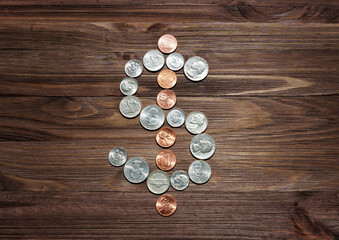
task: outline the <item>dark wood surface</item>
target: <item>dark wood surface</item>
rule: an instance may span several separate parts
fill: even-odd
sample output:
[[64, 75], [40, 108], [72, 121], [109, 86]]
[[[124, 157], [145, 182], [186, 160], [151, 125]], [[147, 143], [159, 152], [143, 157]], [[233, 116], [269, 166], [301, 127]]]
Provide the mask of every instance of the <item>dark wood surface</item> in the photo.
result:
[[[171, 1], [170, 5], [160, 1], [53, 1], [7, 0], [0, 3], [0, 238], [9, 239], [251, 239], [339, 239], [339, 1], [285, 1]], [[178, 204], [177, 212], [172, 217], [162, 217], [156, 213], [155, 204], [157, 197], [148, 191], [145, 183], [135, 185], [125, 181], [121, 168], [114, 168], [108, 163], [107, 154], [113, 146], [123, 146], [131, 156], [143, 156], [149, 162], [151, 170], [155, 170], [155, 156], [160, 150], [154, 139], [155, 132], [145, 131], [136, 119], [129, 120], [122, 117], [117, 109], [120, 101], [119, 83], [124, 76], [124, 64], [131, 58], [141, 59], [145, 51], [156, 48], [157, 39], [166, 32], [176, 36], [179, 43], [178, 49], [186, 58], [198, 54], [208, 61], [210, 68], [209, 77], [200, 83], [189, 82], [180, 70], [177, 84], [174, 89], [178, 97], [177, 105], [187, 113], [196, 110], [203, 111], [209, 119], [207, 133], [214, 137], [217, 147], [216, 153], [208, 162], [212, 169], [212, 177], [206, 185], [191, 184], [184, 192], [168, 191], [176, 197]], [[182, 127], [176, 130], [178, 140], [172, 149], [179, 159], [174, 170], [186, 169], [194, 159], [188, 149], [191, 135]], [[138, 79], [140, 88], [137, 94], [144, 106], [155, 102], [156, 95], [160, 89], [156, 83], [156, 73], [146, 72]]]

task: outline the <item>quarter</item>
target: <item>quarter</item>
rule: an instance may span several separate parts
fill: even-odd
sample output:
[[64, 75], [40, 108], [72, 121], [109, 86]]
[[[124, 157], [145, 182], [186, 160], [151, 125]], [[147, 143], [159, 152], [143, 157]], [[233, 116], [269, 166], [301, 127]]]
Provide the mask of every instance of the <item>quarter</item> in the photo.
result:
[[156, 164], [158, 168], [164, 171], [168, 171], [174, 168], [174, 167], [176, 163], [176, 157], [174, 153], [170, 150], [166, 149], [164, 149], [157, 154], [156, 159]]
[[131, 157], [126, 163], [124, 167], [124, 175], [127, 180], [132, 183], [140, 183], [146, 180], [146, 179], [149, 174], [149, 166], [145, 159], [141, 157]]
[[211, 169], [208, 163], [204, 161], [199, 160], [195, 160], [190, 166], [188, 172], [189, 172], [189, 176], [192, 181], [193, 182], [197, 184], [203, 184], [207, 182], [210, 179], [211, 175]]
[[177, 204], [176, 200], [172, 195], [168, 194], [164, 194], [160, 196], [156, 202], [156, 209], [159, 214], [163, 216], [170, 216], [175, 213], [175, 212], [177, 208]]
[[179, 71], [184, 65], [184, 58], [182, 54], [178, 53], [174, 52], [176, 53], [171, 53], [166, 59], [166, 64], [169, 69], [173, 71]]
[[108, 158], [110, 163], [114, 166], [119, 167], [117, 166], [122, 166], [127, 160], [127, 153], [124, 148], [120, 147], [114, 147], [109, 153], [109, 154]]
[[192, 133], [193, 134], [197, 134], [201, 133], [205, 131], [208, 125], [208, 121], [206, 116], [204, 113], [200, 112], [192, 112], [190, 113], [189, 113], [185, 121], [185, 126], [188, 132]]
[[147, 179], [147, 186], [150, 192], [154, 193], [155, 194], [160, 194], [165, 193], [168, 189], [170, 185], [170, 181], [169, 177], [165, 172], [158, 170], [151, 172]]
[[163, 67], [165, 63], [165, 59], [163, 54], [158, 50], [150, 50], [144, 55], [143, 59], [143, 63], [145, 67], [148, 71], [154, 72], [158, 71]]
[[203, 134], [199, 134], [193, 137], [190, 143], [190, 151], [193, 156], [198, 159], [205, 160], [206, 160], [213, 156], [213, 155], [215, 151], [215, 142], [213, 138], [209, 135], [204, 133]]
[[171, 175], [171, 184], [174, 189], [180, 191], [185, 190], [189, 185], [190, 179], [188, 175], [185, 171], [180, 170], [175, 172]]
[[133, 78], [125, 78], [121, 81], [120, 85], [120, 89], [121, 93], [128, 96], [129, 95], [133, 95], [137, 92], [138, 88], [138, 82]]
[[133, 59], [131, 60], [129, 60], [125, 65], [125, 72], [127, 76], [134, 78], [138, 77], [142, 74], [143, 70], [143, 68], [142, 64], [139, 60]]
[[169, 109], [173, 107], [176, 103], [176, 94], [171, 90], [167, 90], [167, 89], [159, 92], [157, 96], [157, 104], [163, 109]]
[[185, 114], [181, 109], [177, 108], [170, 110], [167, 114], [167, 123], [172, 127], [178, 127], [182, 126], [185, 121]]
[[176, 139], [176, 135], [174, 131], [172, 129], [168, 128], [164, 127], [166, 128], [162, 128], [159, 130], [158, 131], [156, 135], [156, 142], [157, 142], [159, 146], [166, 148], [170, 147], [175, 143]]
[[119, 109], [122, 115], [127, 118], [133, 118], [139, 115], [142, 106], [140, 101], [138, 97], [132, 96], [125, 96], [121, 101], [119, 107]]
[[159, 38], [158, 43], [158, 48], [164, 53], [169, 53], [174, 52], [177, 47], [177, 42], [176, 38], [172, 35], [168, 34], [166, 34]]
[[157, 81], [160, 87], [169, 89], [175, 86], [177, 82], [177, 78], [176, 74], [172, 71], [167, 69], [164, 69], [159, 73], [157, 77]]
[[156, 130], [160, 128], [164, 123], [165, 119], [165, 116], [163, 111], [159, 106], [155, 105], [149, 105], [142, 109], [140, 116], [140, 123], [145, 129], [150, 130]]
[[204, 79], [208, 75], [209, 67], [206, 61], [202, 58], [198, 56], [194, 56], [194, 57], [189, 58], [186, 62], [184, 66], [184, 73], [187, 78], [193, 81], [200, 81]]

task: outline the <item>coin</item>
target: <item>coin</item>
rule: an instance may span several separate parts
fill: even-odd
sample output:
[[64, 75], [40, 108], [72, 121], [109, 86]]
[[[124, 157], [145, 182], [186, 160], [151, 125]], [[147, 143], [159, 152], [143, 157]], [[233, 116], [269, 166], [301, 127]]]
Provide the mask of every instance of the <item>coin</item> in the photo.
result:
[[168, 128], [164, 127], [166, 128], [162, 128], [159, 130], [158, 131], [156, 135], [156, 142], [157, 142], [159, 146], [167, 148], [168, 147], [170, 147], [175, 143], [176, 139], [176, 135], [174, 131], [172, 129]]
[[159, 214], [163, 216], [168, 216], [173, 215], [177, 208], [177, 203], [175, 198], [172, 195], [168, 194], [164, 194], [160, 196], [156, 202], [156, 209]]
[[168, 34], [166, 34], [159, 38], [158, 43], [158, 48], [164, 53], [170, 53], [174, 51], [177, 47], [177, 42], [176, 38], [172, 35]]
[[133, 78], [125, 78], [121, 81], [120, 86], [120, 90], [122, 94], [127, 95], [133, 95], [137, 92], [138, 88], [138, 82]]
[[127, 160], [127, 153], [124, 148], [118, 147], [114, 147], [109, 153], [109, 157], [108, 155], [109, 161], [113, 166], [119, 167], [117, 166], [122, 166]]
[[138, 97], [132, 96], [125, 96], [121, 101], [119, 107], [119, 109], [122, 115], [127, 118], [133, 118], [139, 115], [142, 106], [140, 101]]
[[190, 179], [195, 183], [198, 184], [203, 184], [207, 182], [210, 179], [211, 175], [211, 169], [208, 163], [204, 161], [199, 160], [195, 160], [189, 167], [189, 171], [188, 169]]
[[164, 171], [168, 171], [174, 168], [174, 167], [176, 163], [176, 157], [174, 153], [170, 150], [166, 149], [159, 152], [156, 157], [156, 164], [158, 167], [160, 169]]
[[148, 105], [141, 111], [140, 118], [140, 122], [143, 127], [148, 130], [156, 130], [158, 129], [164, 124], [165, 116], [163, 111], [159, 106], [155, 105]]
[[200, 112], [190, 112], [186, 118], [185, 123], [186, 130], [193, 134], [197, 134], [201, 133], [205, 131], [208, 125], [208, 121], [206, 116], [204, 113]]
[[215, 142], [213, 138], [209, 135], [204, 133], [203, 134], [199, 134], [193, 137], [190, 143], [190, 151], [195, 158], [204, 160], [208, 159], [214, 154], [215, 150]]
[[164, 55], [158, 50], [150, 50], [144, 55], [143, 59], [143, 63], [146, 69], [153, 72], [158, 71], [164, 66], [165, 60]]
[[174, 189], [180, 191], [186, 189], [189, 185], [190, 180], [188, 174], [184, 171], [180, 170], [175, 172], [171, 175], [171, 184]]
[[147, 177], [149, 173], [149, 166], [145, 159], [141, 157], [131, 157], [126, 163], [124, 167], [124, 175], [127, 180], [132, 183], [140, 183], [144, 181]]
[[165, 193], [168, 189], [170, 185], [170, 181], [169, 177], [165, 172], [158, 170], [151, 172], [147, 179], [147, 186], [150, 192], [154, 193], [155, 194], [160, 194]]
[[177, 82], [177, 78], [175, 73], [173, 71], [166, 69], [164, 69], [159, 73], [157, 77], [157, 81], [160, 87], [165, 88], [169, 88], [167, 89], [174, 87]]
[[204, 79], [208, 74], [209, 67], [206, 61], [202, 58], [198, 56], [194, 56], [194, 57], [189, 58], [186, 62], [184, 66], [184, 73], [187, 78], [193, 81], [200, 81]]
[[138, 77], [142, 74], [143, 70], [143, 68], [142, 64], [139, 60], [133, 59], [131, 60], [129, 60], [125, 65], [125, 72], [127, 76], [134, 78]]
[[184, 65], [184, 58], [182, 54], [178, 53], [171, 53], [166, 59], [166, 64], [169, 69], [175, 71], [179, 71]]
[[163, 90], [159, 92], [157, 96], [157, 103], [161, 108], [165, 109], [169, 109], [173, 107], [176, 103], [176, 94], [171, 90]]
[[185, 121], [185, 114], [181, 109], [177, 108], [170, 110], [167, 114], [167, 123], [172, 127], [178, 127], [182, 126]]

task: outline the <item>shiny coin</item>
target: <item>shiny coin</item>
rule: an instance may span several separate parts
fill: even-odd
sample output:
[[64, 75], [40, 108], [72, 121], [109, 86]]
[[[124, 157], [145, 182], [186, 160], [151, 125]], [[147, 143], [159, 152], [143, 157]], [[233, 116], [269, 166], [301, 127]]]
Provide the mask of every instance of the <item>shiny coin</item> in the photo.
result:
[[177, 79], [176, 75], [173, 71], [166, 69], [164, 69], [159, 73], [157, 77], [157, 81], [160, 87], [165, 88], [169, 88], [167, 89], [174, 87], [177, 81]]
[[156, 130], [158, 129], [164, 124], [165, 116], [163, 111], [159, 106], [155, 105], [148, 105], [150, 106], [146, 106], [141, 112], [140, 117], [140, 122], [143, 127], [148, 130]]
[[188, 174], [184, 171], [180, 170], [175, 172], [171, 175], [171, 184], [173, 188], [180, 191], [186, 189], [189, 185], [190, 180]]
[[122, 115], [127, 118], [133, 118], [139, 115], [142, 106], [140, 101], [138, 97], [132, 96], [125, 96], [121, 101], [119, 107], [119, 109]]
[[156, 157], [156, 164], [158, 168], [164, 171], [168, 171], [174, 168], [174, 167], [176, 163], [176, 157], [174, 153], [170, 150], [166, 149], [159, 152]]
[[173, 107], [176, 103], [176, 94], [171, 90], [163, 90], [159, 92], [157, 96], [157, 104], [163, 109], [169, 109]]
[[169, 69], [175, 71], [179, 71], [184, 65], [184, 58], [182, 54], [178, 53], [171, 53], [166, 59], [166, 64]]
[[142, 64], [139, 60], [133, 59], [131, 60], [129, 60], [125, 65], [125, 71], [126, 75], [132, 78], [134, 78], [138, 77], [142, 74], [143, 70], [143, 68]]
[[164, 53], [170, 53], [174, 51], [177, 47], [177, 42], [176, 38], [172, 35], [168, 34], [161, 36], [160, 39], [158, 41], [158, 48]]
[[204, 79], [208, 74], [209, 67], [207, 63], [203, 58], [196, 56], [189, 58], [186, 62], [184, 66], [184, 73], [187, 78], [193, 81], [200, 81]]
[[147, 179], [147, 186], [150, 191], [151, 192], [155, 194], [161, 194], [167, 191], [170, 185], [170, 181], [169, 177], [165, 172], [158, 170], [151, 172]]
[[172, 129], [168, 128], [162, 128], [157, 132], [156, 137], [156, 142], [157, 142], [159, 146], [166, 148], [170, 147], [175, 143], [176, 139], [176, 135], [174, 131]]
[[192, 181], [193, 182], [199, 184], [203, 184], [207, 182], [210, 179], [211, 175], [211, 169], [208, 163], [204, 161], [198, 160], [196, 160], [190, 165], [189, 170], [189, 176]]
[[138, 88], [138, 82], [133, 78], [125, 78], [121, 81], [120, 86], [120, 90], [122, 94], [127, 95], [133, 95], [137, 92]]
[[215, 150], [215, 142], [213, 138], [209, 135], [204, 133], [203, 134], [199, 134], [193, 137], [190, 143], [190, 151], [195, 158], [204, 160], [208, 159], [214, 154]]
[[143, 63], [146, 69], [153, 72], [158, 71], [164, 66], [165, 60], [164, 55], [158, 50], [150, 50], [144, 55], [143, 59]]
[[109, 158], [109, 162], [114, 166], [122, 166], [127, 160], [127, 153], [124, 148], [118, 147], [114, 147], [110, 152], [108, 158]]
[[124, 175], [127, 180], [132, 183], [140, 183], [144, 181], [147, 177], [149, 174], [149, 166], [145, 159], [141, 157], [131, 157], [126, 163], [124, 167]]
[[208, 121], [206, 116], [204, 113], [200, 112], [190, 112], [186, 118], [185, 123], [186, 130], [193, 134], [197, 134], [201, 133], [205, 131], [208, 125]]
[[163, 216], [168, 216], [173, 215], [177, 208], [177, 203], [175, 198], [172, 195], [168, 194], [162, 194], [158, 199], [156, 203], [156, 209], [159, 214]]
[[181, 109], [177, 108], [170, 110], [167, 115], [167, 123], [172, 127], [178, 127], [182, 126], [185, 121], [185, 114]]

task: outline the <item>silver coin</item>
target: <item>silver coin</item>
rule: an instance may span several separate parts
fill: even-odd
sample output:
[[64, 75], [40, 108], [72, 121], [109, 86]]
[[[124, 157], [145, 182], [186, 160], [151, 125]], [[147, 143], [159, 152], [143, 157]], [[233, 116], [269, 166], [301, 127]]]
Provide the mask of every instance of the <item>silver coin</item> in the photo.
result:
[[149, 174], [149, 165], [144, 158], [140, 157], [131, 157], [126, 163], [124, 167], [124, 175], [127, 180], [132, 183], [140, 183], [144, 181], [147, 177]]
[[193, 182], [199, 184], [203, 184], [207, 182], [210, 179], [211, 175], [211, 169], [208, 163], [204, 161], [199, 160], [195, 160], [190, 166], [188, 172], [189, 172], [189, 176], [192, 181]]
[[186, 130], [193, 134], [197, 134], [201, 133], [205, 131], [208, 125], [208, 121], [206, 116], [204, 113], [200, 112], [190, 112], [186, 118], [185, 123]]
[[139, 115], [142, 106], [140, 101], [138, 97], [132, 96], [125, 96], [121, 101], [119, 107], [119, 109], [122, 115], [127, 118], [133, 118]]
[[164, 55], [158, 50], [150, 50], [144, 55], [143, 59], [143, 63], [146, 69], [153, 72], [158, 71], [164, 66], [165, 60]]
[[117, 166], [122, 166], [127, 160], [127, 153], [124, 148], [118, 147], [114, 147], [109, 153], [109, 157], [108, 155], [109, 161], [113, 166], [119, 167]]
[[167, 123], [172, 127], [178, 127], [182, 126], [185, 121], [185, 114], [182, 110], [178, 108], [175, 108], [171, 110], [167, 113]]
[[215, 142], [213, 138], [209, 135], [204, 133], [203, 134], [199, 134], [193, 137], [190, 143], [190, 151], [195, 158], [203, 160], [209, 159], [214, 153], [215, 151]]
[[165, 116], [163, 111], [159, 106], [155, 105], [149, 105], [142, 109], [140, 116], [140, 122], [143, 127], [148, 130], [156, 130], [158, 129], [164, 124]]
[[125, 72], [127, 76], [134, 78], [138, 77], [142, 74], [143, 70], [143, 66], [142, 64], [139, 60], [133, 59], [131, 60], [129, 60], [125, 65]]
[[190, 179], [188, 175], [185, 171], [180, 170], [175, 172], [171, 175], [171, 184], [173, 188], [180, 191], [186, 189], [189, 185]]
[[129, 96], [129, 95], [133, 95], [137, 92], [138, 88], [138, 82], [133, 78], [125, 78], [121, 81], [120, 86], [120, 90], [122, 94]]
[[171, 70], [176, 71], [180, 70], [184, 65], [184, 58], [182, 54], [178, 53], [171, 53], [166, 59], [166, 63], [167, 67]]
[[158, 170], [151, 172], [147, 179], [147, 186], [150, 191], [155, 194], [160, 194], [165, 193], [168, 189], [170, 185], [170, 181], [169, 177], [165, 172]]
[[189, 58], [186, 62], [184, 66], [184, 73], [187, 78], [193, 81], [200, 81], [204, 79], [208, 75], [209, 67], [206, 61], [202, 58], [198, 56], [194, 56], [194, 57]]

